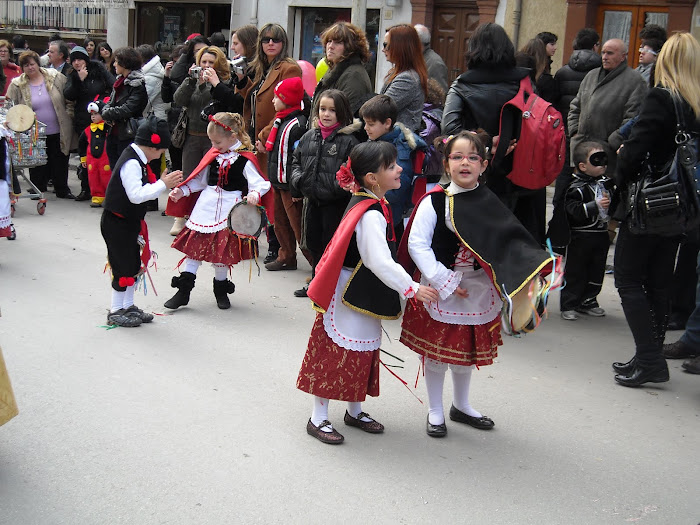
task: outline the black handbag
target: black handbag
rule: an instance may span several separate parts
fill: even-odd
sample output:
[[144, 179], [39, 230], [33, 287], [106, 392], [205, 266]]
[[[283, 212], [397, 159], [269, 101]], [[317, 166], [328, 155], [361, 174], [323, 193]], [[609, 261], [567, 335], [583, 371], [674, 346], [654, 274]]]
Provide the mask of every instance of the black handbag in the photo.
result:
[[139, 118], [131, 117], [126, 121], [125, 126], [125, 133], [129, 139], [134, 139], [140, 125], [144, 120], [143, 118]]
[[184, 144], [187, 134], [187, 129], [189, 120], [187, 107], [183, 107], [181, 111], [177, 121], [171, 133], [171, 145], [176, 148], [182, 148]]
[[669, 236], [680, 235], [697, 228], [700, 223], [700, 201], [696, 180], [697, 144], [696, 139], [687, 132], [678, 100], [672, 95], [677, 122], [675, 141], [677, 148], [673, 158], [663, 166], [659, 167], [652, 165], [647, 158], [641, 171], [639, 179], [628, 185], [628, 225], [630, 232], [635, 234]]

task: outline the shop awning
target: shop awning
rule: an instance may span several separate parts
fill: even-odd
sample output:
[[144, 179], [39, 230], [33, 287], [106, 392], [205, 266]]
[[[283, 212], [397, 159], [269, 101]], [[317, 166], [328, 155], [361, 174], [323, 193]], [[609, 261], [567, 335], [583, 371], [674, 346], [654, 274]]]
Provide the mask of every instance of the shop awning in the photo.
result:
[[65, 7], [88, 8], [135, 8], [134, 0], [24, 0], [24, 6], [47, 7]]

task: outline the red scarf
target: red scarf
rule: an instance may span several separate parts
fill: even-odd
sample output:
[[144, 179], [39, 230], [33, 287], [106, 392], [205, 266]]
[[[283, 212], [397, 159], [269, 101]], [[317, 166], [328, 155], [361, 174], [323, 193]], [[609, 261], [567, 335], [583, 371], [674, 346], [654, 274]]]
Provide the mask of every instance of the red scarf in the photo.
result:
[[324, 140], [329, 137], [331, 133], [340, 127], [340, 121], [335, 124], [327, 127], [323, 125], [319, 122], [318, 125], [321, 132], [322, 137]]
[[273, 150], [279, 128], [283, 120], [290, 114], [295, 111], [302, 110], [301, 105], [296, 105], [283, 110], [276, 113], [276, 114], [273, 126], [270, 132], [265, 145], [266, 150], [270, 152]]
[[119, 76], [116, 80], [113, 85], [113, 88], [115, 92], [115, 98], [117, 98], [120, 92], [123, 88], [124, 83], [125, 81], [125, 77], [121, 76]]

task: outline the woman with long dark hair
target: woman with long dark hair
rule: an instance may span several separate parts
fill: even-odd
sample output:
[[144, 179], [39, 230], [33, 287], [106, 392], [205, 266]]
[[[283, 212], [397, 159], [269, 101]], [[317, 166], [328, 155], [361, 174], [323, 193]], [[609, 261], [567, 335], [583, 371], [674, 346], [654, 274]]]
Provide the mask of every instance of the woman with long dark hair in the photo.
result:
[[104, 42], [100, 42], [97, 47], [98, 60], [103, 63], [103, 64], [110, 73], [115, 76], [117, 75], [114, 65], [114, 56], [112, 48], [106, 41]]
[[391, 97], [398, 107], [398, 116], [397, 121], [402, 123], [410, 130], [415, 131], [419, 129], [422, 121], [421, 117], [424, 102], [427, 95], [427, 70], [423, 56], [423, 47], [420, 41], [418, 34], [413, 26], [406, 24], [400, 24], [390, 28], [384, 36], [383, 51], [387, 59], [393, 65], [386, 77], [381, 93]]
[[[617, 239], [615, 254], [615, 284], [620, 295], [623, 311], [635, 341], [635, 356], [626, 363], [613, 363], [616, 381], [625, 386], [639, 386], [649, 382], [657, 383], [669, 381], [668, 366], [661, 352], [668, 320], [670, 292], [676, 253], [680, 238], [634, 234], [629, 229], [627, 221], [623, 219]], [[632, 129], [630, 137], [620, 149], [617, 164], [618, 184], [622, 189], [639, 177], [643, 162], [648, 161], [653, 166], [662, 167], [674, 157], [677, 146], [675, 142], [677, 120], [674, 103], [680, 107], [685, 131], [694, 135], [700, 132], [700, 45], [690, 33], [677, 33], [670, 37], [659, 53], [655, 71], [655, 87], [651, 89], [642, 105], [638, 120]]]

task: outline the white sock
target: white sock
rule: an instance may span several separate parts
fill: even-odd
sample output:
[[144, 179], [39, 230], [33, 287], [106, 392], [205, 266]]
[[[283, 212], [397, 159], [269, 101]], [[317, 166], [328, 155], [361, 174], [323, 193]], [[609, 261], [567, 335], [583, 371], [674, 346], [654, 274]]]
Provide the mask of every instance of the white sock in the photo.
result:
[[[347, 410], [350, 416], [356, 419], [358, 415], [362, 412], [362, 402], [348, 402]], [[361, 417], [361, 421], [368, 422], [372, 419], [365, 417]]]
[[127, 286], [126, 290], [124, 293], [123, 307], [124, 309], [128, 308], [134, 304], [134, 299], [135, 285], [130, 285], [132, 286]]
[[185, 260], [184, 267], [184, 271], [196, 274], [198, 270], [202, 263], [203, 262], [195, 260], [188, 258]]
[[444, 423], [445, 421], [442, 397], [445, 374], [446, 370], [440, 370], [428, 365], [424, 367], [425, 384], [428, 396], [429, 410], [428, 420], [433, 425], [439, 425]]
[[[320, 425], [323, 421], [328, 420], [328, 408], [329, 400], [327, 399], [316, 396], [314, 396], [314, 401], [312, 414], [311, 418], [311, 422], [316, 426]], [[332, 432], [332, 426], [328, 425], [321, 428], [322, 431], [327, 432]]]
[[112, 298], [110, 312], [113, 313], [123, 308], [124, 298], [125, 292], [112, 289]]
[[227, 278], [227, 274], [228, 268], [226, 265], [220, 264], [216, 264], [216, 263], [212, 265], [214, 269], [215, 275], [215, 280], [220, 281], [225, 281]]
[[470, 383], [473, 366], [466, 366], [450, 365], [453, 383], [453, 403], [456, 408], [470, 416], [479, 418], [483, 415], [472, 408], [469, 402], [469, 395]]

